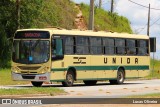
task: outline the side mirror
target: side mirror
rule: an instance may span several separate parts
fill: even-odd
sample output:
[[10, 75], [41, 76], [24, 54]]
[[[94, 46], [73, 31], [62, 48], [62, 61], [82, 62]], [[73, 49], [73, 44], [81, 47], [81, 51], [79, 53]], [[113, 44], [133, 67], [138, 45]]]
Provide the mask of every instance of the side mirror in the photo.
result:
[[150, 52], [156, 52], [156, 39], [157, 38], [154, 37], [150, 38]]

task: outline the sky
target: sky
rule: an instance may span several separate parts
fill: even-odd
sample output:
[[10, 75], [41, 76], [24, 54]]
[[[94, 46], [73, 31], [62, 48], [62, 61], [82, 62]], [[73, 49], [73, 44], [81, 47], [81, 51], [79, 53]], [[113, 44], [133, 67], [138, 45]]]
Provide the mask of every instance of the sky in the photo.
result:
[[[160, 59], [160, 25], [160, 0], [118, 0], [114, 0], [114, 12], [118, 13], [119, 15], [124, 16], [128, 18], [131, 24], [132, 29], [134, 33], [140, 34], [147, 35], [147, 29], [148, 15], [148, 11], [149, 3], [151, 8], [150, 15], [150, 37], [156, 37], [156, 44], [157, 42], [155, 57], [156, 59]], [[110, 12], [111, 0], [102, 0], [102, 8]], [[77, 3], [81, 3], [82, 2], [88, 4], [90, 3], [90, 0], [71, 0]], [[98, 1], [100, 0], [95, 0], [95, 5], [98, 5]], [[154, 54], [151, 54], [151, 58], [153, 55]], [[137, 3], [141, 5], [134, 4]], [[142, 5], [144, 6], [139, 6]], [[134, 1], [135, 3], [133, 3]]]

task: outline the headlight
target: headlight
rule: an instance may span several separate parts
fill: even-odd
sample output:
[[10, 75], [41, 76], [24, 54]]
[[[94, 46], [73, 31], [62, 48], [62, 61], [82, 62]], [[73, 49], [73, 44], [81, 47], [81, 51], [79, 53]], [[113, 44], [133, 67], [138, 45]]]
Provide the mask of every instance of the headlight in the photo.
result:
[[41, 73], [45, 73], [49, 71], [49, 67], [47, 67], [43, 68], [40, 72]]
[[17, 73], [18, 73], [18, 68], [16, 67], [11, 67], [11, 71]]

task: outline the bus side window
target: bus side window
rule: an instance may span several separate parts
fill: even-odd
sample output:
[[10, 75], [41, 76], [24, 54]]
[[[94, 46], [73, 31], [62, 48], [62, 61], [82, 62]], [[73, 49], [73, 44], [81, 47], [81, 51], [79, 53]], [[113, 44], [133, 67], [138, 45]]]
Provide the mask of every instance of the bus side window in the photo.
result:
[[62, 43], [62, 39], [56, 39], [56, 56], [60, 56], [63, 55]]
[[52, 44], [52, 59], [55, 60], [59, 60], [64, 58], [63, 49], [63, 42], [61, 38], [55, 38], [57, 39], [53, 39]]

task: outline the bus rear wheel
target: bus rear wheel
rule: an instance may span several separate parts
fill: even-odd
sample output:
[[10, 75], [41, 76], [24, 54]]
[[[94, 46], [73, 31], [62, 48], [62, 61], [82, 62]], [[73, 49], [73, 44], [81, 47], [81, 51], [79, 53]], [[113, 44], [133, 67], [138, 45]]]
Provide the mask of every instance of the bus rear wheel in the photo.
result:
[[117, 73], [117, 79], [115, 80], [109, 80], [110, 84], [123, 84], [125, 78], [125, 74], [123, 69], [119, 69]]
[[31, 81], [32, 85], [36, 87], [41, 87], [43, 83], [44, 82], [39, 82]]
[[62, 85], [66, 87], [70, 87], [73, 86], [74, 80], [75, 75], [74, 74], [72, 71], [68, 71], [66, 77], [66, 79], [63, 83], [62, 81]]
[[96, 85], [97, 81], [95, 80], [92, 80], [88, 81], [82, 81], [86, 84], [84, 85], [91, 85], [89, 86], [93, 85]]

